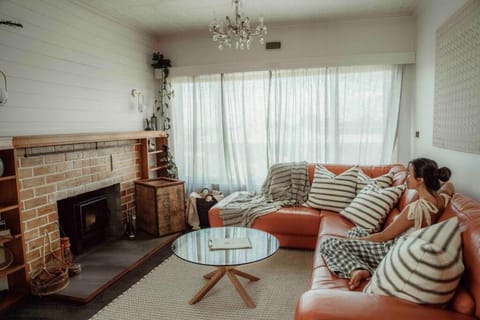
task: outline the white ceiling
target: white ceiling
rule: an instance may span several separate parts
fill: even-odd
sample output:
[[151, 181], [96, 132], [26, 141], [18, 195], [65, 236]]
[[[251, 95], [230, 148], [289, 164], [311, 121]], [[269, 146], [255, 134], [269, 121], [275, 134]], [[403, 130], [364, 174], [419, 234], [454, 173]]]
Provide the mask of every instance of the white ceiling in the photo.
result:
[[[202, 29], [206, 30], [209, 22], [215, 17], [220, 21], [226, 16], [234, 17], [234, 7], [231, 0], [72, 0], [75, 2], [93, 11], [149, 33], [156, 34], [163, 34], [190, 31]], [[255, 26], [258, 22], [258, 17], [264, 16], [266, 26], [273, 25], [299, 23], [307, 23], [340, 19], [365, 18], [399, 16], [412, 16], [420, 0], [242, 0], [242, 10], [246, 16], [250, 17]]]

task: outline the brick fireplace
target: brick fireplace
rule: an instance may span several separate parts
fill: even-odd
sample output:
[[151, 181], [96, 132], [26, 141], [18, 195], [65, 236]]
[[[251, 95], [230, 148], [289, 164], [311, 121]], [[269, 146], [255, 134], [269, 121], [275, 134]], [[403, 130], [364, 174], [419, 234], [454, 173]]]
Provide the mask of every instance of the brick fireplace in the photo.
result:
[[27, 273], [30, 274], [40, 268], [42, 263], [41, 254], [41, 249], [43, 242], [43, 235], [45, 231], [50, 232], [53, 242], [53, 248], [57, 251], [60, 247], [60, 237], [57, 207], [57, 201], [113, 185], [120, 184], [120, 204], [122, 217], [126, 215], [129, 210], [135, 210], [134, 181], [142, 177], [142, 150], [143, 146], [140, 139], [126, 139], [128, 140], [106, 141], [52, 145], [46, 145], [35, 147], [15, 148], [15, 155], [17, 163], [21, 214], [22, 215]]

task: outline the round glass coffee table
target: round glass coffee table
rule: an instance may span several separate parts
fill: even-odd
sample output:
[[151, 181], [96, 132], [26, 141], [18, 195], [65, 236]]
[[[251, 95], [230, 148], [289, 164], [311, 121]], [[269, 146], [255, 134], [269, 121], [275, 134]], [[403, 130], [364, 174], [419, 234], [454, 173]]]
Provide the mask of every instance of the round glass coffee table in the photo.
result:
[[215, 284], [226, 274], [245, 303], [249, 307], [254, 308], [255, 304], [242, 285], [236, 276], [239, 276], [257, 282], [260, 278], [236, 269], [235, 267], [260, 261], [272, 256], [279, 249], [279, 242], [277, 238], [270, 234], [263, 231], [250, 228], [236, 227], [220, 227], [216, 228], [208, 228], [195, 231], [185, 234], [175, 240], [172, 245], [172, 249], [175, 255], [184, 260], [191, 263], [216, 267], [216, 270], [202, 276], [209, 281], [199, 290], [189, 302], [190, 304], [194, 304], [201, 300]]

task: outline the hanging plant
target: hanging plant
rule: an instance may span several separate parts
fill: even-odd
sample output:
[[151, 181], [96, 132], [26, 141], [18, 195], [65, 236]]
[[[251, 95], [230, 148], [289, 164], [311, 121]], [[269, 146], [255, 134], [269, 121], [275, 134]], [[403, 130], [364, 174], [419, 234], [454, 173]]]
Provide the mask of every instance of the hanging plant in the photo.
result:
[[[168, 113], [170, 103], [174, 96], [174, 92], [172, 88], [171, 84], [168, 80], [169, 72], [169, 67], [171, 67], [171, 63], [169, 59], [164, 59], [163, 55], [158, 52], [155, 52], [152, 57], [153, 61], [152, 67], [162, 70], [161, 86], [159, 92], [159, 100], [155, 100], [155, 109], [160, 118], [161, 124], [160, 129], [166, 132], [167, 139], [169, 136], [169, 131], [171, 128], [171, 120]], [[167, 163], [166, 171], [169, 178], [178, 179], [178, 169], [173, 156], [169, 149], [168, 145], [164, 145], [163, 149], [166, 155]]]
[[162, 81], [161, 86], [159, 92], [159, 101], [155, 100], [156, 111], [160, 117], [162, 125], [161, 124], [161, 129], [165, 131], [168, 137], [171, 126], [171, 120], [168, 114], [168, 111], [170, 104], [171, 99], [174, 97], [174, 92], [168, 79], [169, 73], [169, 67], [171, 67], [171, 63], [169, 59], [164, 59], [163, 55], [158, 52], [154, 53], [152, 58], [154, 62], [152, 65], [154, 68], [162, 70]]

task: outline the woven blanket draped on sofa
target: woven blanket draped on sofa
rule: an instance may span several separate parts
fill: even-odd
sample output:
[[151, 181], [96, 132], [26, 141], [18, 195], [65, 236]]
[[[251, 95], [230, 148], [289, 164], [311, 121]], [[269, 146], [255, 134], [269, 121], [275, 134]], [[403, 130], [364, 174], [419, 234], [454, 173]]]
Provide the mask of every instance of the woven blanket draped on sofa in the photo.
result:
[[220, 215], [223, 220], [224, 226], [246, 226], [250, 227], [255, 218], [276, 211], [282, 207], [287, 205], [291, 206], [303, 204], [307, 199], [310, 186], [308, 178], [308, 162], [301, 162], [299, 163], [286, 163], [276, 164], [271, 166], [261, 191], [259, 195], [243, 191], [233, 193], [221, 201], [216, 205], [220, 210]]

